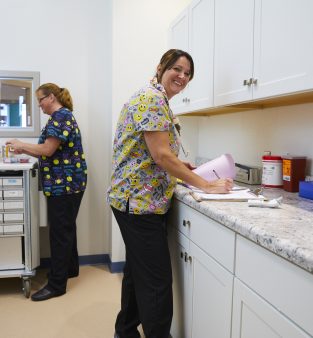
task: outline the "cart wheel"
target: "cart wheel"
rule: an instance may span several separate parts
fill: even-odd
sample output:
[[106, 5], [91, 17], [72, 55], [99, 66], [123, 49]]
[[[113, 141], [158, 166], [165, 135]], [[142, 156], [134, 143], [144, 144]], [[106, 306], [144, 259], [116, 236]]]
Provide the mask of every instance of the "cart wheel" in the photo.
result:
[[23, 279], [23, 292], [25, 297], [28, 298], [30, 297], [31, 285], [31, 280], [29, 279]]

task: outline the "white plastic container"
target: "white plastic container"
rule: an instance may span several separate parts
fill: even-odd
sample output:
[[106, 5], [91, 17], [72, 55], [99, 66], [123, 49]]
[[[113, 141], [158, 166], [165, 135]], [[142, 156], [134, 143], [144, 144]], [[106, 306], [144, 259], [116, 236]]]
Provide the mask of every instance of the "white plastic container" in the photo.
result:
[[262, 158], [262, 185], [265, 187], [281, 188], [283, 185], [282, 159], [280, 156], [270, 155], [270, 153], [265, 155]]

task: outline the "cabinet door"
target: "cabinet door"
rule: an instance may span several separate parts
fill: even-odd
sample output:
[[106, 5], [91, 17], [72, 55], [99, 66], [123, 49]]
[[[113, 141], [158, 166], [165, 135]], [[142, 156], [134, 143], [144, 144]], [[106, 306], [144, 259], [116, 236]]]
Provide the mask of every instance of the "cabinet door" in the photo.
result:
[[312, 18], [313, 6], [312, 0], [277, 0], [273, 1], [269, 0], [256, 0], [256, 6], [255, 39], [255, 71], [254, 78], [258, 79], [257, 85], [252, 87], [254, 91], [253, 98], [259, 98], [306, 90], [313, 88], [313, 68], [312, 64], [313, 52], [313, 44], [308, 41], [312, 41], [313, 31], [313, 22]]
[[233, 275], [221, 266], [192, 242], [190, 242], [190, 252], [192, 259], [192, 280], [191, 285], [193, 293], [192, 298], [192, 338], [206, 337], [223, 338], [229, 338], [231, 331], [231, 317], [232, 297]]
[[190, 336], [191, 321], [190, 308], [190, 302], [191, 292], [189, 284], [189, 280], [191, 273], [191, 265], [188, 260], [189, 244], [189, 239], [172, 227], [169, 231], [169, 243], [172, 263], [173, 285], [173, 317], [171, 329], [171, 336], [174, 338], [189, 338]]
[[244, 85], [244, 80], [249, 81], [253, 76], [253, 38], [254, 16], [254, 0], [218, 0], [215, 4], [215, 44], [214, 67], [214, 105], [216, 106], [246, 101], [252, 99], [252, 85]]
[[[189, 51], [189, 19], [188, 8], [186, 8], [175, 20], [170, 26], [169, 31], [169, 42], [170, 48], [180, 49], [185, 51]], [[175, 114], [180, 112], [185, 109], [187, 104], [186, 99], [188, 95], [188, 85], [182, 92], [176, 95], [171, 99], [170, 104], [172, 109]]]
[[311, 337], [303, 331], [272, 306], [260, 297], [235, 277], [234, 288], [233, 309], [232, 338], [282, 338], [307, 338]]
[[193, 111], [208, 108], [213, 106], [213, 67], [214, 45], [214, 0], [197, 0], [190, 5], [189, 12], [189, 51], [194, 60], [195, 70], [194, 78], [190, 83], [188, 97], [189, 108]]

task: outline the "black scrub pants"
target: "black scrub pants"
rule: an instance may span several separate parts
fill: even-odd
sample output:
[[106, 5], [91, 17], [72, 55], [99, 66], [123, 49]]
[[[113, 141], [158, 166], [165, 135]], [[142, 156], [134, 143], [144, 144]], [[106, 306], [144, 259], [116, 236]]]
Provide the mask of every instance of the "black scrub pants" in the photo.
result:
[[79, 273], [79, 267], [77, 246], [76, 225], [76, 220], [83, 195], [83, 192], [59, 196], [51, 196], [47, 198], [47, 203], [49, 227], [51, 262], [51, 268], [48, 277], [48, 288], [62, 293], [66, 291], [67, 281], [68, 277], [77, 276]]
[[126, 260], [122, 285], [121, 309], [116, 319], [115, 328], [116, 332], [120, 338], [141, 338], [137, 328], [141, 322], [146, 338], [168, 338], [172, 320], [173, 311], [172, 288], [172, 274], [170, 257], [167, 238], [166, 221], [166, 215], [158, 215], [154, 214], [144, 215], [135, 215], [120, 211], [112, 208], [114, 214], [121, 231], [122, 236], [126, 247]]

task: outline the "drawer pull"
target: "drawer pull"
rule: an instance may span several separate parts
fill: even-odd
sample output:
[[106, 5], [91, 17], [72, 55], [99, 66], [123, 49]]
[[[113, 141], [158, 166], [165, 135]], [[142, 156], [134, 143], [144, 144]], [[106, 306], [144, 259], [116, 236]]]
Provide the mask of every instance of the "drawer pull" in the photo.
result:
[[187, 254], [189, 253], [185, 252], [184, 257], [185, 262], [188, 262], [188, 260], [191, 264], [192, 260], [192, 257]]
[[191, 225], [191, 222], [188, 220], [183, 220], [183, 226], [186, 226], [184, 227], [189, 226]]

